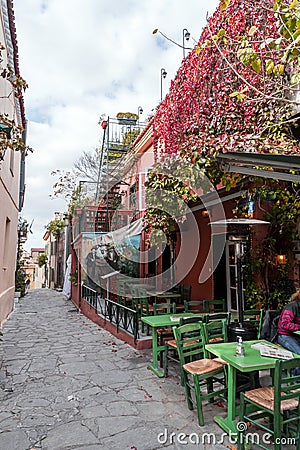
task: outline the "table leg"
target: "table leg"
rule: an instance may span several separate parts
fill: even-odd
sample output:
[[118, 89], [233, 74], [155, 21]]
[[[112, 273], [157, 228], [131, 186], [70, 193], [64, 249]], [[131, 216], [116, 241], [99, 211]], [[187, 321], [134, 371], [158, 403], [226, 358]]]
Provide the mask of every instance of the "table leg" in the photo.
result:
[[236, 369], [232, 366], [229, 363], [227, 367], [228, 373], [228, 403], [227, 416], [226, 418], [218, 416], [215, 416], [214, 419], [217, 424], [232, 437], [236, 437], [237, 435], [236, 412], [237, 414], [236, 403]]
[[164, 350], [164, 347], [158, 347], [157, 331], [155, 327], [152, 327], [152, 354], [153, 362], [147, 367], [151, 370], [159, 377], [164, 377], [164, 372], [158, 367], [158, 363], [159, 355], [160, 351]]

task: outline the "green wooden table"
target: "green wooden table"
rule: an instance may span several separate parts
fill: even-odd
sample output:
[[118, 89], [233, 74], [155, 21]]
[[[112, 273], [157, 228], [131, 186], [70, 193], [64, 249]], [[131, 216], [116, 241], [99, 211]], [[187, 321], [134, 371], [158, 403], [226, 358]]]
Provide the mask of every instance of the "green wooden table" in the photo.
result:
[[161, 351], [164, 351], [164, 346], [158, 346], [157, 329], [159, 328], [170, 327], [174, 326], [179, 325], [180, 318], [185, 317], [190, 317], [197, 316], [201, 321], [202, 315], [191, 313], [185, 312], [187, 313], [173, 314], [164, 314], [153, 316], [146, 316], [141, 318], [141, 320], [152, 328], [152, 363], [147, 367], [150, 369], [159, 377], [163, 377], [164, 373], [158, 366], [159, 355]]
[[161, 299], [165, 301], [167, 299], [174, 299], [176, 300], [181, 299], [181, 294], [177, 293], [170, 292], [166, 292], [160, 293], [155, 291], [151, 291], [150, 288], [148, 292], [149, 296], [154, 297], [158, 299]]
[[181, 294], [172, 292], [166, 292], [160, 293], [156, 292], [152, 292], [152, 296], [155, 296], [156, 298], [163, 299], [177, 299], [181, 298]]
[[148, 284], [142, 283], [138, 283], [134, 282], [130, 281], [132, 282], [127, 283], [135, 287], [139, 287], [145, 289], [145, 290], [149, 290], [149, 292], [153, 292], [156, 289], [155, 286], [152, 286]]
[[170, 303], [175, 302], [176, 304], [176, 309], [177, 311], [184, 310], [184, 305], [179, 303], [179, 302], [182, 298], [181, 294], [172, 292], [167, 292], [167, 291], [162, 293], [152, 292], [153, 293], [149, 292], [147, 293], [151, 294], [152, 299], [154, 296], [156, 304], [157, 303]]
[[[236, 400], [236, 372], [237, 370], [243, 373], [248, 373], [259, 370], [271, 369], [275, 368], [276, 358], [271, 357], [261, 356], [259, 350], [250, 346], [256, 343], [265, 343], [270, 345], [270, 341], [257, 340], [253, 341], [244, 341], [245, 353], [245, 357], [235, 356], [236, 342], [213, 344], [207, 344], [206, 349], [212, 354], [221, 358], [228, 363], [228, 404], [227, 417], [214, 416], [214, 419], [217, 424], [230, 435], [234, 437], [237, 436], [236, 415], [237, 415]], [[300, 355], [293, 354], [295, 358], [300, 358]], [[276, 348], [281, 348], [273, 344], [271, 344]]]

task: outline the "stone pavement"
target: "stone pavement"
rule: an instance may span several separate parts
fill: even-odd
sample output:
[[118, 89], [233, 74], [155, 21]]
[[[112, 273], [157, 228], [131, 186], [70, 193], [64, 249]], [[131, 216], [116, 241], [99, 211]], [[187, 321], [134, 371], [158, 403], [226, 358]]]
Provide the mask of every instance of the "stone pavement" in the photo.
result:
[[[146, 368], [151, 358], [151, 350], [138, 351], [114, 337], [83, 316], [63, 294], [47, 289], [31, 290], [18, 304], [3, 330], [3, 340], [0, 344], [0, 450], [27, 450], [32, 449], [55, 450], [115, 450], [196, 449], [225, 449], [229, 443], [227, 436], [222, 443], [222, 430], [212, 421], [215, 414], [226, 414], [226, 410], [220, 406], [207, 404], [204, 409], [206, 424], [201, 428], [197, 425], [196, 412], [188, 410], [183, 389], [176, 375], [161, 380]], [[210, 433], [210, 440], [205, 438], [204, 433]], [[201, 444], [194, 445], [197, 438]]]

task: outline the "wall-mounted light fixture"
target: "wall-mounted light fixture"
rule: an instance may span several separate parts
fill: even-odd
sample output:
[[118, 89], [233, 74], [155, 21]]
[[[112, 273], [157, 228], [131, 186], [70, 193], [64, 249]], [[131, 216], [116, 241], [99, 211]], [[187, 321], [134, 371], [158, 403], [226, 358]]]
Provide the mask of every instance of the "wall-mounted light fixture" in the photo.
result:
[[277, 264], [281, 265], [285, 265], [286, 263], [286, 255], [284, 254], [277, 254], [276, 256], [276, 260]]

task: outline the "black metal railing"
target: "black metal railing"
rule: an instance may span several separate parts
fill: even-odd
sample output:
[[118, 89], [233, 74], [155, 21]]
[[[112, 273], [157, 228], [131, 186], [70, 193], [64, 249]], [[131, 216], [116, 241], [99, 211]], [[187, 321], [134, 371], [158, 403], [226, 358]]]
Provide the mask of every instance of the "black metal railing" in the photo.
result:
[[98, 294], [96, 291], [89, 287], [84, 285], [82, 285], [82, 294], [81, 292], [82, 297], [88, 304], [96, 309], [97, 309], [97, 300]]
[[111, 300], [103, 298], [99, 293], [87, 286], [83, 285], [82, 288], [82, 298], [89, 303], [89, 305], [96, 309], [98, 314], [108, 321], [116, 326], [117, 330], [122, 329], [132, 335], [135, 341], [139, 336], [139, 319], [137, 311], [120, 304]]

